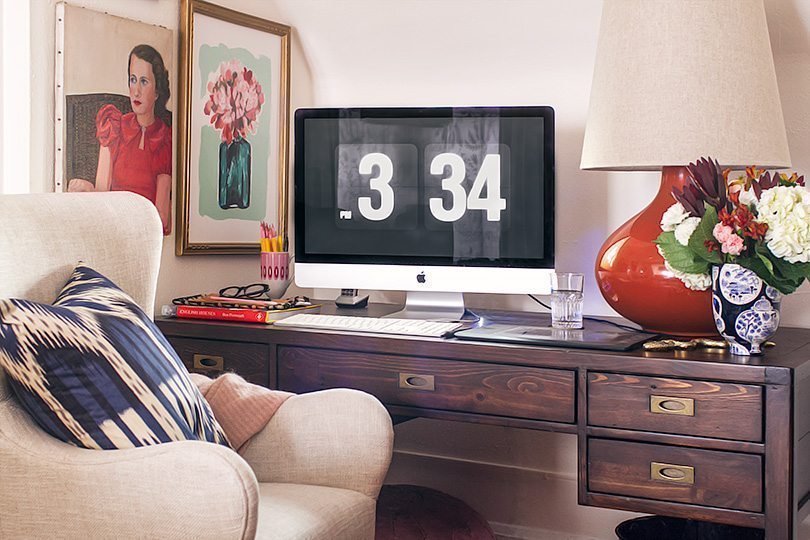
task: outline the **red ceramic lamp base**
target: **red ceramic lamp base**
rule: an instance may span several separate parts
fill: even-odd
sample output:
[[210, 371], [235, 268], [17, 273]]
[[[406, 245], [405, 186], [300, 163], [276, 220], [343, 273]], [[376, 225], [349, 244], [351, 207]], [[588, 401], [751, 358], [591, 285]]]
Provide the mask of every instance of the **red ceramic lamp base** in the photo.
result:
[[711, 311], [711, 291], [694, 291], [689, 289], [665, 267], [664, 261], [653, 241], [661, 232], [660, 224], [661, 216], [674, 202], [671, 192], [674, 186], [683, 186], [689, 175], [685, 167], [663, 167], [660, 189], [654, 200], [643, 210], [615, 231], [606, 241], [599, 252], [596, 263], [596, 279], [601, 292], [610, 306], [622, 316], [638, 324], [645, 330], [657, 333], [681, 336], [708, 336], [717, 334]]

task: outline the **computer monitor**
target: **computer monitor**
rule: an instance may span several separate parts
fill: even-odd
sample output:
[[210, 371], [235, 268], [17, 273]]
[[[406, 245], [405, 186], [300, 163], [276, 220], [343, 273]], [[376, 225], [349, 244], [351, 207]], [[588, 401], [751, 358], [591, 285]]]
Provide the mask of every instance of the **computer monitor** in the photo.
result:
[[507, 107], [377, 108], [334, 108], [298, 109], [295, 114], [295, 281], [301, 287], [351, 288], [407, 291], [406, 309], [396, 316], [422, 318], [457, 317], [464, 309], [462, 292], [549, 294], [554, 261], [554, 110], [546, 105]]

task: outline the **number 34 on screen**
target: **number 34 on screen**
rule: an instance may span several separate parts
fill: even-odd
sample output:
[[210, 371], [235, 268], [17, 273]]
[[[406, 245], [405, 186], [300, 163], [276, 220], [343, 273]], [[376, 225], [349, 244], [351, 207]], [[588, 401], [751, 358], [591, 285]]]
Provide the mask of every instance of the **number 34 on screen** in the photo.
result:
[[[449, 194], [450, 203], [449, 208], [445, 208], [444, 197], [432, 197], [428, 199], [429, 209], [434, 218], [443, 222], [454, 222], [462, 218], [468, 210], [484, 210], [487, 221], [500, 221], [501, 213], [507, 206], [507, 200], [501, 197], [501, 155], [493, 153], [485, 154], [477, 171], [468, 171], [463, 158], [459, 154], [451, 152], [438, 153], [430, 162], [428, 174], [441, 184], [441, 189]], [[391, 185], [395, 173], [393, 162], [389, 156], [381, 152], [371, 152], [364, 155], [359, 161], [358, 172], [364, 178], [370, 175], [367, 187], [378, 194], [379, 204], [375, 205], [371, 196], [357, 196], [357, 206], [360, 213], [365, 219], [372, 221], [383, 221], [391, 216], [395, 207], [395, 191]], [[476, 175], [468, 193], [463, 184], [468, 173]]]

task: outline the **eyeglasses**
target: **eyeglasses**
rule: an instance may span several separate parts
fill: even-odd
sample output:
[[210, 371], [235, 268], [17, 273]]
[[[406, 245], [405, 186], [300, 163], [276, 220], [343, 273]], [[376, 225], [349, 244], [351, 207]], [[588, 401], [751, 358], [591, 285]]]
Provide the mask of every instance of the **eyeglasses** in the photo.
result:
[[229, 286], [219, 290], [219, 296], [223, 297], [241, 299], [260, 299], [264, 298], [271, 299], [266, 295], [270, 290], [269, 284], [261, 283], [255, 283], [250, 285], [240, 286]]
[[[221, 289], [218, 295], [200, 294], [175, 298], [171, 301], [175, 305], [191, 305], [228, 308], [240, 308], [249, 307], [255, 309], [280, 310], [313, 305], [307, 296], [299, 295], [282, 299], [269, 299], [269, 286], [259, 283], [245, 286], [231, 286]], [[266, 299], [262, 299], [263, 294]]]

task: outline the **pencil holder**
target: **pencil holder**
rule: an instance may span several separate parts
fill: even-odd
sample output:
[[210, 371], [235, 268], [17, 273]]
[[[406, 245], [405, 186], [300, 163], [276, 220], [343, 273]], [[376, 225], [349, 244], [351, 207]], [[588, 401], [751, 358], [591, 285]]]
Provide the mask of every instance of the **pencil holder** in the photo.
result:
[[270, 289], [269, 293], [272, 298], [282, 298], [290, 282], [289, 275], [289, 253], [285, 252], [262, 252], [260, 261], [261, 265], [261, 279], [269, 285]]

